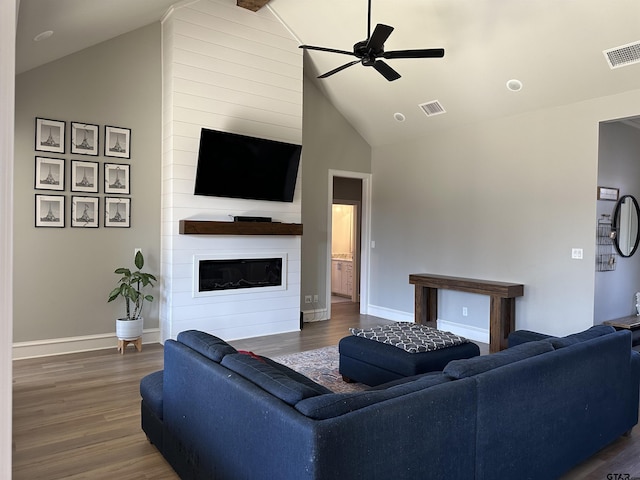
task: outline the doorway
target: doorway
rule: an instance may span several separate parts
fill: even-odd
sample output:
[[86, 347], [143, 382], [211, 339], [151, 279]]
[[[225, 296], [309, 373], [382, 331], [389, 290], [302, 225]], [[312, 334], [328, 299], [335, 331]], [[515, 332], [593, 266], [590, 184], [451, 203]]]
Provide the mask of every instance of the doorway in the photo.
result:
[[[352, 200], [342, 200], [334, 199], [332, 206], [332, 231], [331, 254], [331, 303], [359, 302], [359, 271], [360, 257], [359, 253], [360, 235], [360, 201]], [[340, 181], [340, 177], [333, 180]], [[361, 185], [358, 186], [361, 192]]]
[[329, 170], [329, 178], [327, 260], [327, 301], [328, 317], [331, 318], [331, 306], [340, 303], [349, 303], [359, 310], [361, 314], [367, 314], [368, 296], [368, 270], [370, 239], [370, 190], [371, 174], [333, 170]]

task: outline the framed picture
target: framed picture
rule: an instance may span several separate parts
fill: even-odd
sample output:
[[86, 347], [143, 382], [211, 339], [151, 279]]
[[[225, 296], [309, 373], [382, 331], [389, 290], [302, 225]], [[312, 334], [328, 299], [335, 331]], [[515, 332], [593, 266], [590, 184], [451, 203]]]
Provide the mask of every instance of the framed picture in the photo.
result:
[[36, 117], [35, 150], [56, 153], [65, 153], [65, 122], [63, 121], [53, 120]]
[[105, 197], [105, 216], [104, 227], [113, 227], [128, 228], [130, 227], [131, 207], [131, 199], [122, 197]]
[[98, 216], [99, 198], [96, 197], [71, 196], [71, 227], [96, 228], [98, 227]]
[[49, 190], [64, 191], [65, 187], [64, 183], [65, 175], [65, 160], [63, 159], [42, 157], [36, 156], [35, 159], [35, 189], [44, 190]]
[[98, 135], [99, 129], [98, 125], [87, 124], [72, 122], [71, 125], [71, 147], [70, 149], [72, 154], [80, 154], [97, 156], [99, 151], [98, 148]]
[[61, 195], [44, 195], [36, 194], [35, 197], [36, 202], [35, 209], [35, 227], [54, 227], [61, 228], [65, 226], [64, 214], [65, 208], [65, 196]]
[[73, 160], [71, 162], [71, 192], [79, 192], [98, 193], [98, 175], [99, 163], [97, 162]]
[[597, 200], [602, 200], [617, 201], [619, 196], [619, 188], [606, 187], [598, 186], [597, 195]]
[[122, 164], [104, 163], [104, 193], [111, 194], [130, 194], [130, 166]]
[[105, 126], [105, 146], [104, 155], [106, 156], [124, 158], [130, 159], [131, 130], [127, 128], [123, 128], [111, 126]]

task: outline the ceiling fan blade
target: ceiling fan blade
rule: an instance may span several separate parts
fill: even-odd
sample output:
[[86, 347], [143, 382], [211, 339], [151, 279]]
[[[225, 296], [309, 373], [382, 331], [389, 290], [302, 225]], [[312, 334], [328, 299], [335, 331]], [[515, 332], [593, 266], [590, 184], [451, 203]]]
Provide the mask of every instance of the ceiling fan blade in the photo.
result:
[[358, 63], [360, 63], [360, 60], [356, 60], [345, 64], [317, 77], [318, 79], [326, 78], [347, 68]]
[[394, 27], [382, 24], [377, 24], [371, 36], [367, 42], [366, 48], [374, 51], [374, 52], [382, 50], [385, 42], [391, 33], [394, 29]]
[[348, 51], [328, 48], [308, 45], [300, 45], [299, 48], [302, 48], [306, 50], [311, 50], [322, 51], [326, 52], [343, 54], [347, 55], [354, 56], [354, 53]]
[[425, 49], [403, 50], [385, 52], [380, 56], [386, 59], [416, 58], [440, 58], [444, 57], [445, 51], [441, 48], [437, 48], [435, 49]]
[[401, 78], [401, 75], [397, 72], [391, 67], [382, 60], [376, 60], [373, 66], [376, 70], [380, 73], [389, 81], [393, 81]]

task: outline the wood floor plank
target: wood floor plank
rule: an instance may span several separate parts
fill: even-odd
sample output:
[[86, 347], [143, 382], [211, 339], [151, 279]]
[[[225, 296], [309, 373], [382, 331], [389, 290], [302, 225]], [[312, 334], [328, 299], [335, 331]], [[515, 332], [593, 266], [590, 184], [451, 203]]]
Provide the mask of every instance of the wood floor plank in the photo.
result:
[[[123, 356], [114, 349], [15, 361], [13, 380], [13, 480], [104, 479], [131, 480], [135, 479], [174, 480], [178, 477], [162, 456], [147, 440], [140, 427], [139, 381], [143, 376], [163, 368], [163, 349], [160, 344], [144, 345], [141, 353], [129, 348]], [[333, 304], [331, 321], [306, 323], [302, 331], [229, 342], [236, 347], [272, 357], [333, 345], [349, 333], [348, 327], [362, 327], [393, 322], [360, 314], [356, 303]], [[640, 475], [640, 430], [636, 425], [630, 437], [622, 437], [565, 476], [562, 480], [602, 480], [610, 473], [628, 473], [631, 477]], [[482, 354], [487, 354], [488, 345], [480, 344]]]

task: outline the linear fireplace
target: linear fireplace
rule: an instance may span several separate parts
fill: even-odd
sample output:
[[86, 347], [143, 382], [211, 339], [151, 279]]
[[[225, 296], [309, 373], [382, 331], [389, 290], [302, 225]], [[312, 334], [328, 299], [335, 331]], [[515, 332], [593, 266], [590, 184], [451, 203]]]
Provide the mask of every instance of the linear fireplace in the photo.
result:
[[286, 290], [286, 254], [282, 253], [267, 257], [260, 255], [254, 255], [243, 253], [234, 255], [226, 254], [222, 256], [198, 255], [194, 256], [194, 296], [205, 296], [219, 294], [245, 293], [247, 289], [259, 288], [261, 291]]

